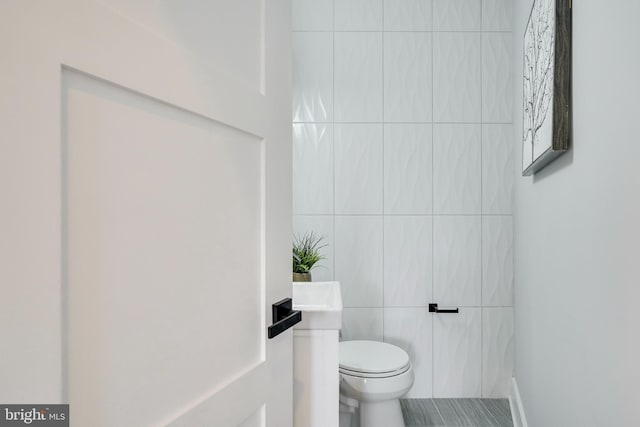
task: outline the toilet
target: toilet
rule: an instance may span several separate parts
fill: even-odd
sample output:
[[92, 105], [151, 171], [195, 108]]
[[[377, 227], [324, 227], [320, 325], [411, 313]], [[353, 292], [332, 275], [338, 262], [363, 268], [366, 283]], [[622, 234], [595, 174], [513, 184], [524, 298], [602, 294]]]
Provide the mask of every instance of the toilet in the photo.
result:
[[344, 341], [339, 343], [340, 406], [340, 427], [405, 427], [400, 405], [399, 398], [406, 394], [412, 387], [414, 380], [414, 373], [407, 353], [399, 347], [386, 343], [374, 341]]

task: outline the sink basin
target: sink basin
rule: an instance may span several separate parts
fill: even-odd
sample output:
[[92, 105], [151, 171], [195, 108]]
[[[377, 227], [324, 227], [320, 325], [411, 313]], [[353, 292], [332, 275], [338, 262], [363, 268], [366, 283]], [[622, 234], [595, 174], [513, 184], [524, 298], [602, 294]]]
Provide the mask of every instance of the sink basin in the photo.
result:
[[293, 309], [302, 311], [302, 321], [295, 326], [294, 329], [305, 329], [338, 330], [341, 328], [342, 310], [343, 309], [341, 296], [340, 283], [336, 281], [330, 281], [326, 282], [293, 282], [293, 289], [292, 293], [293, 305]]

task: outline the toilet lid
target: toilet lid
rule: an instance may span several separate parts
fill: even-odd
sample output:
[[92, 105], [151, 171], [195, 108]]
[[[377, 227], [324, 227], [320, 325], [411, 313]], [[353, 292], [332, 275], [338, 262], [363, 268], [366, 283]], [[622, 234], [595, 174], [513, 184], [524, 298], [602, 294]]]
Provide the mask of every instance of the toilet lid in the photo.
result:
[[399, 371], [407, 367], [409, 363], [409, 357], [407, 353], [399, 347], [386, 343], [374, 341], [344, 341], [339, 343], [339, 362], [340, 368], [356, 372], [378, 374]]

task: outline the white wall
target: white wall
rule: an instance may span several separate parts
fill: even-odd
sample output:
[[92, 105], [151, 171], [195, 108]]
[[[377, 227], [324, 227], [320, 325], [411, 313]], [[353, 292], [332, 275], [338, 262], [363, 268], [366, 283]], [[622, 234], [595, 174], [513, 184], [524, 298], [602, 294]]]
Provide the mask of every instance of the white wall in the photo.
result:
[[[640, 186], [638, 122], [640, 114], [640, 48], [640, 29], [637, 20], [640, 15], [640, 3], [626, 0], [582, 0], [573, 2], [573, 149], [533, 178], [520, 176], [521, 156], [514, 158], [516, 181], [515, 214], [515, 286], [516, 376], [530, 427], [640, 426], [640, 347], [639, 332], [640, 268], [638, 244], [640, 240]], [[514, 4], [514, 47], [513, 64], [515, 80], [514, 140], [521, 141], [522, 89], [522, 39], [532, 0], [516, 0]]]
[[[507, 0], [293, 0], [294, 232], [313, 230], [325, 236], [327, 260], [313, 273], [316, 280], [335, 279], [342, 282], [344, 305], [343, 339], [381, 339], [408, 349], [417, 374], [411, 397], [506, 396], [512, 371], [512, 166], [513, 160], [511, 74], [511, 3]], [[461, 307], [459, 315], [432, 315], [426, 310], [429, 302]]]

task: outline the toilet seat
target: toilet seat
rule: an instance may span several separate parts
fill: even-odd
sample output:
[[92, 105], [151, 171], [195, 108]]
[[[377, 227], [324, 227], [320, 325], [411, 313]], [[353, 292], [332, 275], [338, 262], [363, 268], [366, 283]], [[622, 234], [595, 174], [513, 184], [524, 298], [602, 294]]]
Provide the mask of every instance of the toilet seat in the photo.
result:
[[385, 343], [373, 341], [363, 341], [347, 341], [339, 343], [339, 369], [340, 373], [347, 375], [364, 378], [386, 378], [400, 375], [409, 370], [410, 366], [409, 356], [405, 351], [393, 345]]
[[339, 373], [356, 377], [365, 378], [386, 378], [400, 375], [406, 372], [410, 368], [409, 364], [402, 368], [402, 369], [385, 373], [374, 373], [353, 371], [343, 368], [339, 368]]

